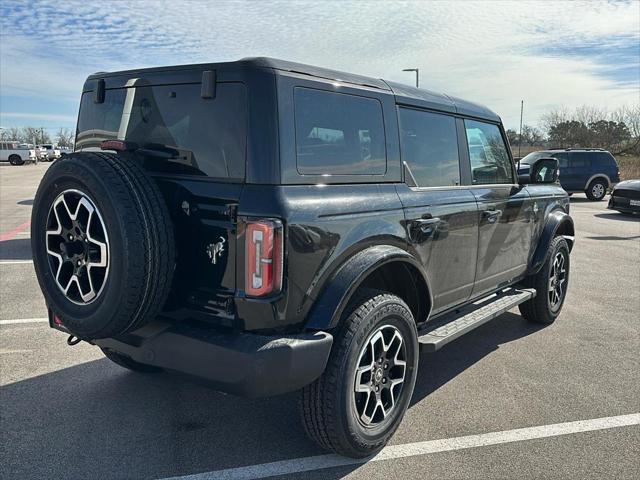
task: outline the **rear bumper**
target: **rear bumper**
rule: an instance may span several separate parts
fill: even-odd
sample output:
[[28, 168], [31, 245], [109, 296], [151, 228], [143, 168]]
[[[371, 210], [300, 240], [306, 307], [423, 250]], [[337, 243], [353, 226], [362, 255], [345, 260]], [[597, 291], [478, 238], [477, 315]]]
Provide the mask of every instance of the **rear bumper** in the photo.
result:
[[297, 390], [312, 382], [322, 374], [326, 366], [333, 339], [330, 334], [323, 332], [311, 332], [294, 335], [264, 336], [247, 333], [221, 333], [202, 326], [170, 325], [158, 322], [147, 325], [122, 339], [103, 339], [93, 342], [103, 348], [107, 348], [128, 356], [137, 362], [179, 372], [206, 382], [218, 390], [247, 397], [261, 397], [275, 395]]

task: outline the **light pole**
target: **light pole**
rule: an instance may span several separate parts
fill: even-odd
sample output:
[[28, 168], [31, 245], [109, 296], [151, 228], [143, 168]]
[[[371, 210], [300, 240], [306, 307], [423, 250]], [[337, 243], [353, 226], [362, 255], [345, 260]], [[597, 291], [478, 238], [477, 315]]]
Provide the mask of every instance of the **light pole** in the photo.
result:
[[415, 72], [416, 78], [416, 88], [419, 88], [419, 69], [417, 68], [411, 68], [409, 69], [403, 69], [404, 72]]

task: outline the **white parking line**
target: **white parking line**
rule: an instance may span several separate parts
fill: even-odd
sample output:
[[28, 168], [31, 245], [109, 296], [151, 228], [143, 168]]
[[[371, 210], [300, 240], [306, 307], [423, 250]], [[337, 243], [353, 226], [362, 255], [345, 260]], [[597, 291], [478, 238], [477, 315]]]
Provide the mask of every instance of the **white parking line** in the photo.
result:
[[525, 428], [437, 440], [390, 446], [386, 447], [376, 456], [364, 459], [354, 459], [333, 455], [325, 455], [301, 458], [208, 472], [170, 478], [165, 480], [244, 480], [259, 479], [276, 476], [306, 472], [341, 466], [355, 465], [370, 462], [395, 459], [500, 444], [572, 434], [628, 426], [640, 425], [640, 413]]
[[3, 325], [27, 324], [32, 323], [48, 323], [48, 318], [44, 317], [43, 317], [38, 318], [17, 319], [5, 320], [0, 320], [0, 326]]
[[31, 264], [34, 262], [31, 260], [1, 260], [0, 263], [0, 265], [4, 265], [23, 264]]

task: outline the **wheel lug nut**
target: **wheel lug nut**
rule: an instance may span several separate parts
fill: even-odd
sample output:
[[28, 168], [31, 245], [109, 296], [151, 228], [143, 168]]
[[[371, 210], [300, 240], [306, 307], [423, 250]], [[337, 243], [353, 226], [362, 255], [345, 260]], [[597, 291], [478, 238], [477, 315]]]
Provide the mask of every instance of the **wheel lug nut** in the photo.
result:
[[387, 369], [388, 369], [389, 365], [388, 363], [385, 363], [384, 368]]
[[380, 391], [379, 390], [379, 386], [376, 386], [375, 389], [376, 392]]
[[387, 381], [386, 377], [385, 379], [384, 377], [382, 380], [382, 383], [386, 383]]

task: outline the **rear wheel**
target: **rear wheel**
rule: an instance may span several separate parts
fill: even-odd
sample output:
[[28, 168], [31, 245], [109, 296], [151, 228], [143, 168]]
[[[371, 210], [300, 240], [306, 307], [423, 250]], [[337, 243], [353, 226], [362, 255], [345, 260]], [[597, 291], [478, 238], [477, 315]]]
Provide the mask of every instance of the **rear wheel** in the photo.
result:
[[141, 373], [158, 373], [163, 371], [161, 368], [149, 365], [142, 364], [126, 356], [109, 349], [101, 348], [102, 351], [107, 358], [118, 365], [129, 370]]
[[605, 197], [608, 185], [608, 183], [603, 179], [594, 179], [589, 185], [585, 193], [590, 200], [595, 201], [601, 201]]
[[535, 288], [537, 293], [536, 297], [521, 304], [519, 308], [522, 315], [525, 319], [536, 323], [549, 324], [553, 323], [560, 313], [565, 299], [569, 280], [570, 263], [569, 248], [566, 240], [562, 237], [555, 237], [548, 250], [545, 262], [539, 272], [528, 279], [527, 286]]
[[359, 458], [373, 454], [382, 449], [398, 427], [409, 404], [415, 384], [418, 360], [418, 347], [416, 325], [411, 311], [399, 297], [381, 292], [367, 291], [351, 304], [335, 337], [331, 354], [324, 374], [312, 384], [304, 388], [301, 394], [301, 408], [303, 423], [309, 437], [324, 448], [345, 456]]
[[22, 165], [25, 163], [24, 161], [19, 155], [13, 154], [14, 155], [10, 155], [8, 159], [11, 165], [17, 166]]

